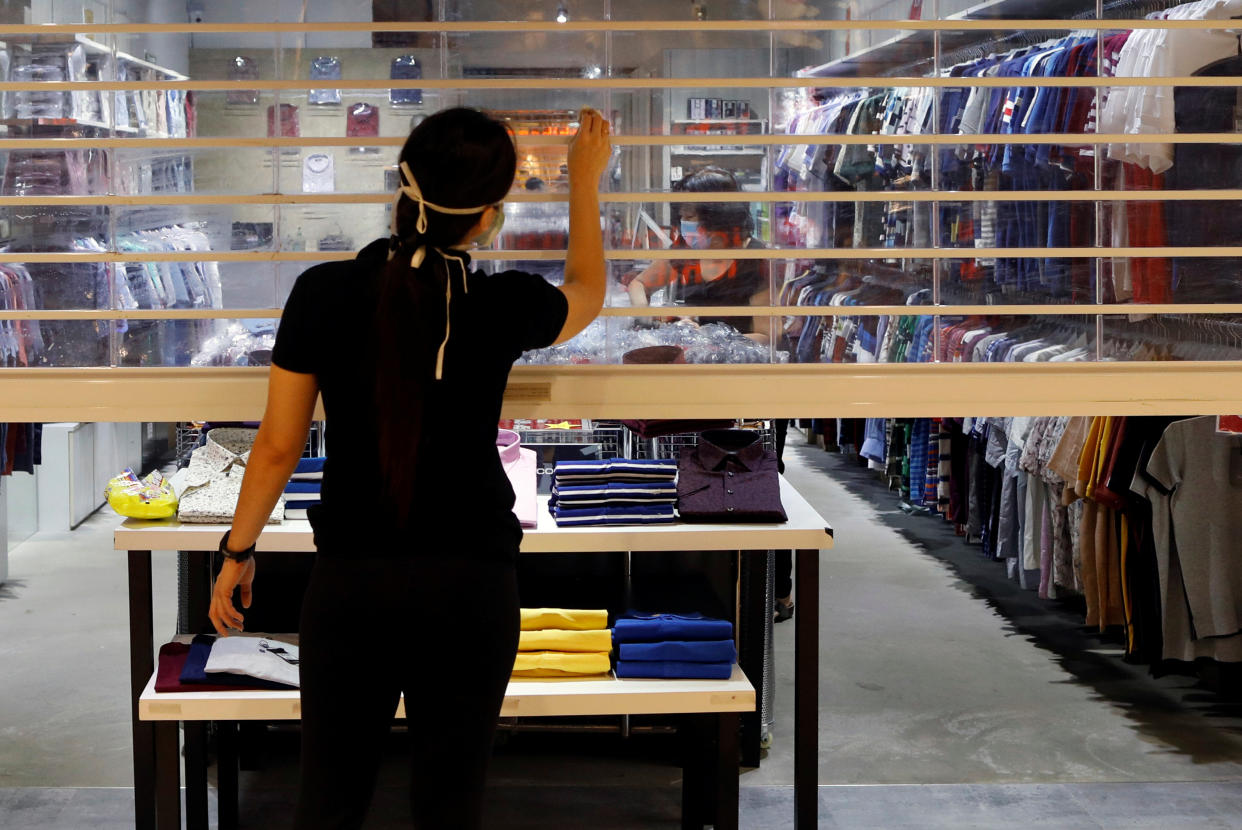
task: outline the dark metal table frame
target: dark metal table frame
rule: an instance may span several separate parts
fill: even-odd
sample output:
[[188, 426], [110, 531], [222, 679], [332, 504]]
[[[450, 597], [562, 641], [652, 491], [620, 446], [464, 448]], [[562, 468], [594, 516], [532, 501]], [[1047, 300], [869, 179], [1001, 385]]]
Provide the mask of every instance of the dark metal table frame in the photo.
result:
[[[139, 698], [155, 670], [151, 550], [128, 550], [131, 699], [136, 830], [180, 830], [181, 821], [179, 721], [144, 721], [139, 719]], [[798, 608], [795, 620], [794, 790], [794, 830], [810, 830], [818, 825], [819, 549], [796, 550], [795, 586]], [[687, 745], [683, 791], [683, 829], [714, 822], [717, 830], [736, 830], [739, 787], [739, 715], [734, 712], [684, 716], [683, 733], [693, 736]], [[186, 827], [190, 830], [207, 830], [207, 721], [185, 721]], [[237, 767], [236, 724], [223, 723], [220, 731], [218, 787], [220, 830], [233, 830], [237, 825]], [[205, 580], [190, 580], [190, 610], [205, 619], [210, 594]], [[208, 571], [210, 553], [198, 551], [189, 553], [191, 570]], [[743, 551], [738, 565], [743, 570], [763, 552]], [[714, 732], [714, 740], [702, 740]]]

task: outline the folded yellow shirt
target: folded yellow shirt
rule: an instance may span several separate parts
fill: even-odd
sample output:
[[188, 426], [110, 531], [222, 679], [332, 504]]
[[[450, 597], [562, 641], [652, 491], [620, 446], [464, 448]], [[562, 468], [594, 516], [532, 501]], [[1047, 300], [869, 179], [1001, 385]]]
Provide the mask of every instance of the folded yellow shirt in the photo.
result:
[[519, 651], [525, 652], [538, 651], [577, 652], [608, 652], [613, 648], [610, 629], [581, 631], [552, 629], [535, 631], [521, 631], [520, 636]]
[[516, 655], [513, 676], [540, 677], [590, 675], [607, 673], [611, 667], [608, 652], [582, 653], [571, 653], [548, 651], [520, 652]]
[[537, 609], [521, 609], [521, 630], [526, 631], [552, 629], [581, 631], [588, 630], [601, 630], [607, 628], [608, 615], [606, 610], [587, 610], [544, 608]]

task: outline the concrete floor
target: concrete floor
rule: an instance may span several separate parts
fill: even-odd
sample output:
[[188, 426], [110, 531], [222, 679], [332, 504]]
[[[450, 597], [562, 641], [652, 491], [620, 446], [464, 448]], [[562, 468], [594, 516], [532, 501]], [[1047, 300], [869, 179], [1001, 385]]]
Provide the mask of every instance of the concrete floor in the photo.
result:
[[[787, 476], [835, 527], [837, 543], [822, 566], [821, 783], [821, 827], [1242, 827], [1242, 733], [1231, 709], [1193, 704], [1203, 696], [1189, 679], [1152, 681], [1141, 670], [1121, 671], [1104, 685], [1040, 641], [1040, 608], [1025, 618], [1007, 618], [934, 549], [903, 525], [914, 521], [895, 510], [897, 502], [791, 435]], [[10, 553], [11, 581], [0, 589], [0, 828], [132, 827], [124, 554], [111, 551], [112, 516], [99, 513], [73, 534], [39, 536]], [[679, 769], [669, 761], [666, 739], [539, 738], [519, 734], [499, 749], [493, 774], [492, 827], [578, 826], [615, 827], [677, 827]], [[742, 774], [742, 827], [758, 829], [790, 827], [793, 625], [776, 626], [779, 676], [774, 744], [761, 768]], [[283, 826], [295, 769], [279, 738], [263, 772], [243, 772], [243, 814], [251, 827]], [[176, 591], [174, 556], [155, 554], [156, 636], [173, 631]], [[401, 826], [400, 747], [383, 773], [373, 828]], [[1083, 648], [1119, 665], [1110, 647], [1082, 639]]]

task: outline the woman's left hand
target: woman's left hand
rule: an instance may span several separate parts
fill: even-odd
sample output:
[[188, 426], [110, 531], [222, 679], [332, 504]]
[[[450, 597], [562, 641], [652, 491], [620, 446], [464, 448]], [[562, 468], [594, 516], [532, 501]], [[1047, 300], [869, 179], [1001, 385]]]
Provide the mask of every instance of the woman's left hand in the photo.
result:
[[243, 630], [244, 616], [236, 610], [232, 598], [235, 590], [240, 584], [241, 590], [241, 600], [243, 608], [249, 608], [252, 601], [252, 586], [256, 569], [255, 558], [251, 558], [241, 563], [226, 559], [216, 580], [214, 585], [209, 614], [212, 623], [221, 638], [229, 636], [229, 629]]

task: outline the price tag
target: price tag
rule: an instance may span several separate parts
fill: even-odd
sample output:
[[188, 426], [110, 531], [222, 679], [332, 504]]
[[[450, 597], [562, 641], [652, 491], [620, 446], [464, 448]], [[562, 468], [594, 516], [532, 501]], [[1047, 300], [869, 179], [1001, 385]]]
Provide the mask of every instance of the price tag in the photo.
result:
[[1242, 435], [1242, 416], [1234, 415], [1230, 416], [1217, 416], [1216, 432], [1220, 434], [1233, 435]]

